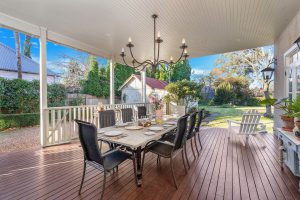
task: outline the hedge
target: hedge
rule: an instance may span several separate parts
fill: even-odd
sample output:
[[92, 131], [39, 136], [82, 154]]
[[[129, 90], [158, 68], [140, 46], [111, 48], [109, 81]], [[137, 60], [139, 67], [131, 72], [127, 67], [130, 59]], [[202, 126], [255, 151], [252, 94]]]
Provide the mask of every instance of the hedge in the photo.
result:
[[17, 127], [21, 127], [39, 125], [40, 123], [40, 114], [38, 113], [25, 113], [21, 114], [0, 114], [0, 131], [10, 128]]
[[[29, 81], [18, 79], [9, 80], [9, 79], [0, 78], [0, 113], [5, 114], [30, 113], [35, 113], [39, 112], [39, 83], [37, 80]], [[48, 86], [48, 107], [65, 106], [67, 96], [67, 92], [66, 87], [61, 84], [52, 84]]]

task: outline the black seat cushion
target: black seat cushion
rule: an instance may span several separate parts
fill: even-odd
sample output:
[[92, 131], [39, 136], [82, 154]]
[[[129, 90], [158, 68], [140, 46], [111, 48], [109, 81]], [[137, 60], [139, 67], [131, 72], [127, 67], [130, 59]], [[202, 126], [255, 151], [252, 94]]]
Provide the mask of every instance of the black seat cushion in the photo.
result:
[[109, 170], [114, 168], [120, 164], [127, 159], [129, 159], [131, 156], [131, 154], [123, 151], [117, 150], [116, 151], [112, 151], [107, 153], [108, 154], [103, 155], [104, 159], [103, 165], [105, 169]]
[[173, 146], [170, 144], [168, 144], [160, 142], [155, 142], [155, 143], [151, 145], [148, 149], [148, 151], [149, 151], [156, 154], [166, 157], [170, 157], [173, 149]]

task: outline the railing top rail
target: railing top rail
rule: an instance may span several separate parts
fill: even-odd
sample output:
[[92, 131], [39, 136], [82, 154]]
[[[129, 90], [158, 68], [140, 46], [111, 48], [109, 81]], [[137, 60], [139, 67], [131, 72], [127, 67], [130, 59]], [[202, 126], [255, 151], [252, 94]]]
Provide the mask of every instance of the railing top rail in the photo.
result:
[[[99, 105], [82, 105], [80, 106], [70, 106], [54, 107], [49, 107], [44, 110], [57, 110], [66, 109], [77, 108], [90, 107], [94, 107]], [[144, 103], [140, 102], [142, 103], [132, 103], [116, 104], [103, 104], [103, 106], [115, 106], [130, 105], [135, 105], [148, 104], [150, 103]]]

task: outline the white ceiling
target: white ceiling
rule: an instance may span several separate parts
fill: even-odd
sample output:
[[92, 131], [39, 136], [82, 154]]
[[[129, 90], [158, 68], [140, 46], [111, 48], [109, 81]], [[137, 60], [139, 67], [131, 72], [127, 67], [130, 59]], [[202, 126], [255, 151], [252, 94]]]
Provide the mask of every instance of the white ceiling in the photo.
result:
[[[162, 57], [168, 60], [172, 55], [175, 59], [180, 53], [179, 49], [182, 37], [186, 39], [190, 56], [194, 57], [243, 49], [272, 44], [293, 17], [300, 9], [300, 0], [25, 0], [0, 0], [0, 13], [25, 21], [31, 24], [48, 28], [48, 30], [80, 42], [95, 49], [93, 53], [105, 57], [113, 57], [120, 59], [119, 53], [126, 44], [130, 35], [135, 46], [134, 53], [141, 59], [152, 58], [153, 50], [153, 22], [151, 16], [154, 12], [159, 15], [157, 22], [163, 41], [161, 51]], [[74, 45], [75, 49], [79, 47]]]

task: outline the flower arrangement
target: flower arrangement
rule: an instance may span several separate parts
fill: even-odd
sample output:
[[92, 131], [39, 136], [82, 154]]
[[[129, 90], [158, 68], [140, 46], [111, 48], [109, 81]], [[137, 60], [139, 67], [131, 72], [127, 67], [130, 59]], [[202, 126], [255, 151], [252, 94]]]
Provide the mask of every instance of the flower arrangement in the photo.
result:
[[154, 109], [157, 110], [161, 110], [163, 107], [163, 98], [161, 98], [154, 92], [152, 92], [149, 96], [149, 102], [154, 105]]

